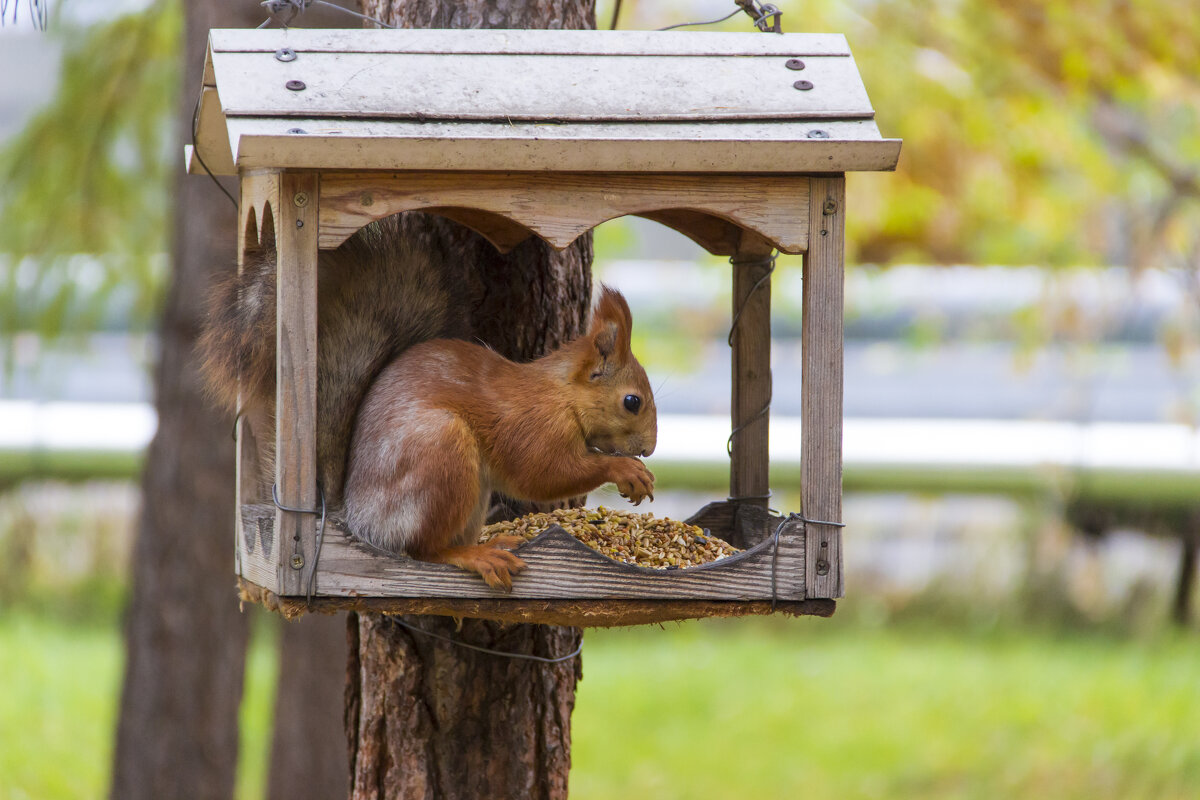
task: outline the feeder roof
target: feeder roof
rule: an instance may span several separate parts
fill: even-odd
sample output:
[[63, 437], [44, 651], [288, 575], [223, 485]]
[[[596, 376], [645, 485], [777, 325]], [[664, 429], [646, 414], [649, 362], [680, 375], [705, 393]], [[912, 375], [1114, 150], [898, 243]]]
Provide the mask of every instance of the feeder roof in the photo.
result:
[[[843, 35], [824, 34], [487, 30], [235, 30], [211, 31], [196, 133], [196, 149], [215, 175], [257, 169], [440, 170], [765, 173], [829, 173], [895, 169], [901, 141], [881, 138], [870, 102]], [[189, 148], [190, 171], [203, 172]]]

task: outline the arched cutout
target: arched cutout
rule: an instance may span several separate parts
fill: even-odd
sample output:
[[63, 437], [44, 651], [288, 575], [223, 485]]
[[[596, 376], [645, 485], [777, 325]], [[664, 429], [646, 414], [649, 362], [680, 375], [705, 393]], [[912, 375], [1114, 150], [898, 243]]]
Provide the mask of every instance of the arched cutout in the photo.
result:
[[273, 217], [273, 210], [270, 201], [264, 203], [261, 219], [261, 223], [259, 233], [259, 245], [262, 250], [272, 251], [275, 249], [275, 233]]
[[649, 211], [631, 215], [636, 216], [656, 222], [672, 229], [692, 240], [713, 255], [732, 256], [737, 252], [743, 229], [736, 224], [715, 215], [690, 209], [665, 209], [654, 211]]
[[244, 223], [242, 228], [243, 232], [242, 237], [242, 248], [244, 253], [248, 253], [256, 251], [260, 249], [257, 216], [253, 206], [249, 206], [246, 210]]
[[560, 250], [603, 221], [627, 215], [636, 215], [655, 220], [683, 233], [714, 254], [730, 255], [736, 250], [742, 230], [752, 231], [784, 253], [803, 253], [808, 247], [808, 178], [803, 176], [734, 176], [718, 175], [486, 173], [458, 174], [433, 173], [373, 174], [333, 173], [321, 176], [320, 247], [332, 250], [367, 223], [408, 210], [430, 211], [457, 220], [486, 236], [503, 252], [512, 248], [532, 232]]

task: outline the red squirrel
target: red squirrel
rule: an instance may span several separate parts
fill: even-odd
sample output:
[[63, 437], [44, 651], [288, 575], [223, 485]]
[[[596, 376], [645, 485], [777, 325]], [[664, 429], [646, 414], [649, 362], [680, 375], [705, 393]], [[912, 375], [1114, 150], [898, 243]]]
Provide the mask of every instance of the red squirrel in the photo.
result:
[[350, 449], [344, 496], [346, 524], [355, 534], [371, 544], [420, 559], [453, 564], [478, 573], [493, 587], [511, 588], [511, 576], [525, 565], [519, 558], [501, 547], [515, 542], [510, 538], [477, 544], [493, 490], [517, 499], [547, 502], [581, 495], [611, 481], [633, 503], [652, 496], [654, 477], [637, 457], [652, 454], [656, 441], [656, 412], [649, 380], [630, 349], [631, 315], [622, 294], [604, 287], [587, 334], [536, 361], [517, 365], [480, 344], [442, 338], [416, 345], [391, 362], [374, 381], [359, 412]]
[[[653, 476], [636, 457], [653, 452], [656, 439], [655, 405], [645, 373], [630, 350], [631, 315], [622, 295], [604, 289], [587, 333], [536, 361], [519, 365], [480, 345], [464, 341], [472, 329], [460, 296], [467, 267], [450, 253], [412, 248], [404, 238], [398, 216], [367, 225], [335, 251], [320, 251], [318, 267], [317, 469], [328, 508], [339, 509], [352, 534], [382, 549], [477, 571], [491, 586], [507, 588], [524, 562], [503, 548], [514, 543], [507, 537], [484, 547], [476, 543], [493, 490], [523, 500], [554, 501], [582, 494], [610, 481], [635, 503], [653, 494]], [[239, 275], [230, 275], [214, 284], [199, 347], [204, 374], [215, 396], [250, 420], [260, 448], [260, 481], [269, 497], [275, 382], [275, 250], [268, 230], [261, 247]]]

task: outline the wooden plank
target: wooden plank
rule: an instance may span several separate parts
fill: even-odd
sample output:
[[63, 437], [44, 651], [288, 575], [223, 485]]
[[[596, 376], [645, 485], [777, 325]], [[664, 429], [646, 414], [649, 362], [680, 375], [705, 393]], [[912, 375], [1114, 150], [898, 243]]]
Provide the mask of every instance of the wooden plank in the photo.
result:
[[853, 60], [845, 57], [806, 56], [803, 71], [790, 70], [782, 56], [645, 56], [340, 53], [304, 53], [294, 61], [280, 61], [271, 53], [214, 53], [214, 67], [223, 110], [227, 116], [441, 120], [638, 122], [687, 121], [870, 119], [875, 115]]
[[[873, 122], [824, 121], [699, 124], [646, 123], [642, 124], [425, 123], [299, 118], [230, 118], [227, 122], [237, 164], [241, 169], [275, 168], [361, 170], [419, 170], [605, 172], [763, 173], [786, 174], [895, 170], [902, 142], [881, 139]], [[807, 138], [814, 130], [827, 134], [829, 138]]]
[[476, 30], [460, 29], [451, 31], [431, 29], [371, 30], [342, 29], [330, 30], [292, 28], [288, 29], [215, 29], [210, 32], [210, 47], [216, 52], [250, 52], [271, 53], [288, 46], [301, 54], [323, 52], [480, 54], [641, 55], [649, 54], [687, 56], [727, 55], [846, 56], [851, 52], [842, 34], [785, 33], [781, 35], [763, 36], [757, 32], [673, 31]]
[[195, 174], [204, 174], [204, 169], [199, 163], [199, 159], [203, 159], [204, 164], [215, 175], [231, 175], [236, 173], [233, 158], [232, 146], [216, 89], [205, 85], [201, 92], [200, 103], [195, 132], [195, 147], [190, 157], [195, 163]]
[[809, 211], [811, 238], [804, 262], [802, 344], [802, 492], [804, 517], [808, 520], [806, 574], [810, 597], [834, 598], [843, 596], [841, 528], [813, 521], [840, 522], [842, 478], [844, 246], [845, 184], [843, 177], [812, 178]]
[[[731, 235], [720, 223], [756, 230], [773, 245], [793, 253], [807, 245], [807, 213], [795, 213], [806, 202], [807, 178], [780, 176], [705, 176], [662, 174], [624, 175], [577, 173], [559, 176], [540, 173], [473, 173], [415, 172], [399, 174], [325, 174], [322, 179], [321, 248], [334, 248], [368, 222], [404, 211], [419, 209], [475, 209], [515, 223], [514, 227], [473, 225], [503, 250], [514, 246], [522, 229], [533, 231], [559, 249], [603, 221], [628, 214], [641, 214], [687, 228], [683, 232], [719, 253], [731, 244]], [[687, 215], [663, 216], [657, 212], [686, 209]], [[460, 214], [456, 219], [478, 222]], [[714, 228], [725, 232], [723, 236], [713, 233]]]
[[[745, 232], [733, 260], [732, 326], [731, 330], [732, 362], [730, 497], [746, 504], [767, 508], [770, 496], [768, 443], [770, 402], [772, 397], [770, 310], [772, 258], [772, 244], [751, 232]], [[807, 187], [797, 194], [807, 200]], [[796, 204], [794, 199], [790, 206], [795, 214]]]
[[334, 613], [348, 611], [399, 614], [426, 614], [485, 619], [510, 623], [528, 623], [590, 627], [606, 627], [650, 624], [698, 618], [747, 616], [777, 613], [792, 616], [810, 615], [825, 617], [832, 616], [836, 608], [835, 602], [827, 599], [779, 602], [773, 605], [767, 601], [616, 600], [532, 600], [498, 599], [332, 597], [314, 597], [311, 602], [301, 598], [281, 597], [248, 580], [238, 581], [242, 601], [258, 603], [288, 619], [295, 619], [307, 613]]
[[[286, 173], [280, 176], [276, 237], [278, 246], [277, 309], [276, 485], [280, 504], [293, 508], [318, 509], [319, 503], [316, 483], [317, 275], [319, 175]], [[317, 515], [275, 509], [276, 569], [281, 594], [305, 594], [315, 564]]]
[[[775, 598], [786, 601], [805, 600], [803, 525], [797, 521], [783, 527], [776, 557], [774, 542], [766, 540], [750, 550], [707, 565], [677, 570], [654, 570], [617, 562], [597, 553], [559, 528], [553, 528], [516, 550], [528, 567], [515, 577], [511, 594], [489, 587], [476, 575], [448, 565], [427, 563], [374, 550], [351, 537], [340, 520], [331, 517], [326, 529], [318, 570], [318, 595], [331, 596], [558, 599], [673, 599], [742, 601], [771, 599], [773, 570]], [[276, 512], [269, 505], [243, 507], [243, 540], [258, 541], [270, 536]], [[261, 545], [252, 551], [246, 546], [243, 556], [246, 577], [261, 571], [266, 562]], [[303, 591], [281, 593], [302, 595]]]

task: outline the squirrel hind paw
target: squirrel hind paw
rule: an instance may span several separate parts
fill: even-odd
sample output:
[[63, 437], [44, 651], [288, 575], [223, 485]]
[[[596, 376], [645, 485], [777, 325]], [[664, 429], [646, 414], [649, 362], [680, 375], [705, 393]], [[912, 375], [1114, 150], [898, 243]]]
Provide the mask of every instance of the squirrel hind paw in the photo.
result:
[[526, 562], [507, 550], [487, 545], [473, 545], [468, 547], [453, 548], [442, 555], [439, 560], [479, 574], [487, 584], [493, 588], [511, 592], [512, 584], [512, 575], [517, 574], [526, 567]]

